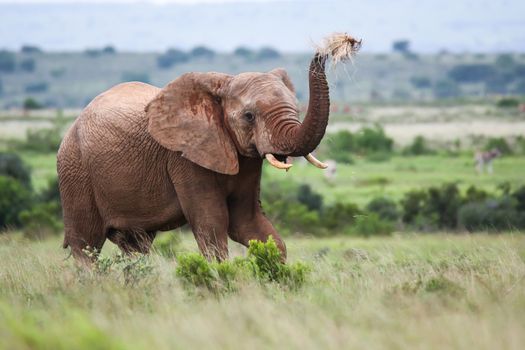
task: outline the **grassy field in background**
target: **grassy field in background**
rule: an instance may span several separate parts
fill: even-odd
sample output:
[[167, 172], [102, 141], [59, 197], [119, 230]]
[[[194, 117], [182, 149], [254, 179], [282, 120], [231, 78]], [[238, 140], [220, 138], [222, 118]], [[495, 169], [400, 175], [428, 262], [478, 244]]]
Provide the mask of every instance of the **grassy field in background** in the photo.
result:
[[[509, 182], [514, 188], [524, 184], [523, 169], [525, 169], [525, 157], [504, 157], [495, 161], [494, 167], [495, 171], [492, 175], [486, 174], [478, 175], [475, 171], [473, 157], [466, 155], [456, 157], [438, 156], [403, 157], [397, 156], [387, 161], [381, 162], [371, 162], [364, 159], [357, 159], [355, 163], [350, 165], [338, 165], [335, 181], [328, 181], [324, 176], [322, 171], [312, 166], [297, 161], [292, 169], [288, 172], [279, 171], [268, 166], [265, 170], [262, 192], [264, 189], [264, 183], [288, 179], [293, 181], [310, 184], [316, 191], [322, 193], [327, 202], [339, 200], [364, 205], [373, 198], [377, 196], [387, 196], [393, 199], [400, 199], [409, 190], [439, 185], [449, 182], [456, 182], [464, 189], [471, 185], [494, 192], [499, 184]], [[39, 191], [47, 186], [49, 180], [56, 177], [56, 159], [54, 154], [22, 153], [23, 159], [32, 167], [33, 185]]]
[[[183, 286], [175, 275], [176, 262], [153, 253], [149, 258], [152, 270], [132, 285], [125, 285], [120, 276], [99, 274], [76, 269], [71, 259], [66, 260], [58, 239], [41, 242], [22, 242], [11, 236], [0, 236], [0, 258], [2, 265], [0, 277], [0, 349], [137, 349], [242, 348], [330, 349], [351, 348], [376, 349], [390, 348], [461, 349], [523, 349], [525, 345], [525, 236], [519, 234], [462, 236], [438, 234], [414, 236], [402, 235], [388, 238], [358, 239], [339, 237], [327, 239], [287, 239], [291, 260], [304, 260], [312, 269], [304, 287], [294, 292], [272, 283], [262, 285], [253, 280], [238, 284], [236, 292], [215, 296]], [[184, 236], [181, 249], [196, 250], [196, 245], [191, 236]], [[234, 255], [243, 253], [235, 244]]]
[[386, 196], [395, 199], [401, 198], [403, 194], [413, 189], [426, 188], [430, 186], [439, 186], [444, 183], [455, 182], [465, 189], [471, 185], [494, 192], [501, 183], [508, 182], [514, 187], [524, 184], [523, 169], [525, 169], [525, 157], [504, 157], [494, 162], [494, 174], [476, 174], [473, 157], [468, 155], [455, 157], [443, 156], [395, 157], [385, 162], [373, 162], [363, 159], [359, 159], [352, 165], [337, 165], [337, 174], [334, 181], [328, 181], [320, 170], [308, 164], [298, 163], [287, 173], [268, 167], [264, 175], [268, 181], [289, 179], [310, 184], [315, 190], [323, 194], [328, 201], [340, 200], [354, 202], [361, 205], [365, 204], [375, 196]]

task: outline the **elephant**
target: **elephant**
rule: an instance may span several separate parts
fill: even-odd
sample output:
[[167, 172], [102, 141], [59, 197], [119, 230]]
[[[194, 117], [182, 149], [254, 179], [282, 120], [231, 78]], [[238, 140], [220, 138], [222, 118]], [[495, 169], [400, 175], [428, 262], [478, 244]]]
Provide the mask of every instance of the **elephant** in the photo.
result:
[[309, 72], [309, 101], [304, 121], [298, 120], [299, 110], [294, 87], [286, 71], [281, 67], [265, 73], [250, 72], [233, 75], [214, 72], [194, 72], [183, 74], [162, 88], [139, 82], [128, 82], [117, 85], [97, 96], [86, 106], [64, 136], [57, 155], [57, 167], [64, 222], [64, 248], [70, 247], [74, 260], [91, 261], [89, 250], [100, 251], [107, 238], [126, 253], [148, 253], [157, 232], [171, 230], [189, 223], [202, 254], [209, 259], [225, 260], [228, 256], [228, 238], [245, 246], [252, 240], [266, 241], [271, 235], [286, 260], [286, 245], [263, 212], [259, 199], [262, 168], [265, 158], [276, 168], [288, 170], [293, 164], [286, 163], [287, 157], [306, 157], [309, 162], [321, 168], [325, 165], [310, 154], [320, 143], [325, 133], [329, 117], [329, 90], [325, 73], [327, 54], [316, 52], [311, 61]]

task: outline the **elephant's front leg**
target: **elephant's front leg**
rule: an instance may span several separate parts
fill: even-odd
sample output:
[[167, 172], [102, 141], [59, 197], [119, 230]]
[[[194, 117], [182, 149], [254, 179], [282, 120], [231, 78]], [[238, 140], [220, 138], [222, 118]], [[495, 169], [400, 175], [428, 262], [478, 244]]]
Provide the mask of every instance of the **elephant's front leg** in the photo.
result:
[[243, 199], [229, 201], [229, 211], [230, 223], [228, 231], [231, 239], [248, 247], [250, 240], [257, 240], [265, 242], [272, 236], [281, 252], [283, 263], [286, 259], [287, 255], [286, 245], [272, 224], [262, 212], [261, 208], [258, 201], [252, 198], [241, 198]]
[[220, 261], [228, 258], [228, 235], [227, 231], [229, 222], [226, 198], [221, 188], [215, 185], [216, 181], [212, 178], [200, 178], [198, 183], [180, 183], [176, 185], [177, 195], [184, 215], [192, 230], [201, 252], [207, 259], [211, 260], [215, 258]]

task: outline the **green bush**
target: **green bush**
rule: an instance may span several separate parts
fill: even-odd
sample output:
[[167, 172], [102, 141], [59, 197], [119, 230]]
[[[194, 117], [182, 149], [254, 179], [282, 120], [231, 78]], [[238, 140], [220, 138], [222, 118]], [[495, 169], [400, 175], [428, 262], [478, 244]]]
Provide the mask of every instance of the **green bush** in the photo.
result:
[[31, 192], [18, 181], [12, 178], [4, 176], [0, 176], [0, 230], [9, 227], [20, 227], [21, 222], [19, 216], [20, 213], [25, 210], [30, 208], [31, 204]]
[[512, 193], [512, 196], [516, 202], [516, 210], [517, 210], [525, 215], [525, 185], [523, 185], [520, 187]]
[[506, 196], [498, 199], [489, 199], [483, 202], [474, 202], [463, 205], [458, 211], [458, 226], [471, 232], [478, 231], [501, 231], [519, 228], [525, 228], [525, 221], [523, 217], [525, 213], [519, 213], [516, 209], [513, 200]]
[[61, 132], [61, 127], [56, 126], [52, 128], [42, 129], [29, 129], [26, 133], [26, 138], [24, 141], [14, 140], [10, 141], [9, 146], [12, 149], [29, 151], [41, 153], [49, 153], [58, 151], [62, 139]]
[[29, 190], [31, 187], [31, 172], [29, 168], [17, 154], [11, 153], [0, 152], [0, 176], [4, 176], [12, 178], [18, 181], [25, 187]]
[[235, 291], [237, 287], [237, 281], [242, 277], [246, 278], [251, 277], [262, 283], [274, 282], [291, 289], [298, 289], [305, 283], [310, 270], [308, 266], [299, 262], [292, 264], [283, 264], [281, 260], [281, 253], [272, 237], [269, 237], [268, 242], [250, 241], [247, 258], [237, 258], [232, 261], [214, 262], [209, 262], [199, 253], [188, 253], [177, 256], [178, 265], [176, 269], [176, 276], [182, 280], [185, 285], [204, 289], [216, 294]]
[[380, 152], [391, 153], [393, 145], [393, 140], [385, 135], [383, 128], [377, 124], [372, 127], [367, 127], [363, 128], [358, 132], [356, 140], [356, 146], [358, 150], [363, 153], [373, 153]]
[[23, 103], [23, 108], [26, 110], [37, 110], [43, 108], [42, 104], [41, 104], [33, 98], [29, 97], [25, 99]]
[[30, 239], [42, 239], [52, 235], [58, 234], [63, 228], [62, 222], [57, 215], [60, 209], [60, 206], [58, 202], [50, 202], [48, 203], [39, 203], [33, 206], [32, 208], [21, 211], [19, 215], [20, 222], [23, 227], [24, 236]]
[[366, 209], [368, 212], [377, 214], [380, 219], [389, 221], [394, 222], [398, 220], [400, 215], [396, 204], [393, 200], [383, 197], [375, 198], [367, 204]]
[[325, 208], [323, 212], [321, 222], [324, 228], [336, 231], [341, 230], [351, 225], [356, 221], [356, 217], [361, 214], [361, 210], [355, 204], [349, 203], [344, 203], [338, 202], [334, 204]]
[[467, 189], [465, 196], [465, 202], [469, 203], [472, 202], [481, 202], [486, 200], [489, 196], [489, 195], [486, 191], [482, 190], [479, 189], [472, 185]]
[[509, 97], [507, 98], [503, 98], [497, 101], [497, 107], [504, 108], [515, 108], [519, 106], [520, 102], [518, 99]]
[[424, 215], [435, 220], [435, 224], [440, 228], [455, 228], [457, 224], [457, 212], [462, 203], [462, 199], [460, 195], [459, 190], [456, 184], [445, 184], [440, 187], [432, 187], [427, 190], [428, 196], [423, 209]]
[[184, 283], [198, 287], [204, 287], [210, 290], [214, 290], [217, 286], [216, 285], [219, 281], [218, 272], [212, 268], [212, 265], [207, 261], [205, 257], [197, 253], [189, 253], [187, 254], [180, 254], [177, 258], [177, 263], [176, 274]]
[[257, 241], [253, 240], [249, 242], [248, 254], [247, 258], [251, 264], [250, 265], [254, 275], [258, 280], [276, 282], [295, 289], [301, 287], [304, 283], [310, 270], [307, 265], [300, 262], [292, 264], [283, 264], [281, 260], [281, 253], [271, 235], [266, 242]]
[[440, 187], [431, 187], [426, 190], [408, 192], [401, 201], [402, 209], [402, 218], [403, 222], [413, 225], [420, 229], [432, 229], [455, 228], [457, 224], [457, 216], [458, 208], [463, 204], [463, 199], [456, 184], [445, 184]]
[[427, 140], [422, 136], [418, 136], [416, 137], [415, 137], [412, 143], [403, 150], [403, 154], [406, 155], [418, 156], [423, 155], [433, 154], [434, 152], [433, 150], [429, 148], [427, 144]]
[[153, 243], [153, 247], [158, 254], [163, 256], [167, 258], [174, 258], [177, 254], [180, 249], [181, 239], [180, 234], [173, 232], [165, 232], [167, 233], [162, 233], [156, 237]]
[[[301, 232], [316, 233], [320, 227], [320, 221], [319, 212], [316, 208], [322, 206], [322, 197], [316, 193], [307, 185], [302, 186], [292, 181], [282, 181], [280, 182], [270, 182], [263, 185], [265, 189], [262, 193], [261, 198], [264, 212], [279, 229], [282, 233]], [[313, 207], [312, 211], [308, 206]]]
[[353, 160], [351, 154], [356, 148], [355, 136], [350, 132], [345, 130], [341, 130], [341, 131], [331, 134], [327, 137], [327, 158], [335, 160], [337, 162], [345, 164], [352, 164]]
[[379, 235], [390, 235], [394, 230], [394, 226], [391, 222], [381, 219], [378, 214], [374, 213], [369, 214], [357, 216], [354, 226], [351, 228], [350, 233], [366, 237], [374, 236]]
[[426, 192], [422, 190], [413, 190], [404, 194], [403, 198], [400, 202], [402, 209], [402, 221], [406, 223], [413, 223], [420, 214], [427, 198]]
[[497, 149], [504, 155], [509, 155], [513, 153], [513, 151], [511, 147], [505, 138], [501, 137], [492, 137], [487, 140], [485, 144], [484, 149], [488, 151], [489, 150]]
[[299, 202], [307, 207], [311, 211], [321, 211], [323, 206], [323, 197], [318, 193], [312, 190], [309, 184], [301, 184], [298, 188], [297, 198]]
[[355, 133], [345, 130], [332, 134], [327, 137], [326, 151], [326, 157], [341, 163], [351, 164], [353, 161], [352, 154], [366, 155], [370, 161], [384, 161], [389, 159], [393, 148], [393, 140], [386, 135], [382, 127], [377, 124], [372, 127], [364, 127]]

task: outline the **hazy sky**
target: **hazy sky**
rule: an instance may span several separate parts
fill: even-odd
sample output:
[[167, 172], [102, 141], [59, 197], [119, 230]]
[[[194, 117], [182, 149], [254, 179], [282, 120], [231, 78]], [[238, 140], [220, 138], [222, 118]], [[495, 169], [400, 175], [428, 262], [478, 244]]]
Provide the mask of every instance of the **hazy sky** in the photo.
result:
[[[137, 3], [160, 4], [176, 3], [183, 4], [212, 3], [230, 3], [241, 2], [250, 3], [280, 1], [284, 0], [109, 0], [111, 1], [105, 0], [0, 0], [0, 3]], [[303, 0], [286, 0], [289, 1], [305, 1]], [[306, 0], [309, 1], [324, 1], [322, 0]]]
[[271, 46], [283, 51], [311, 51], [312, 44], [331, 32], [344, 31], [363, 39], [363, 51], [384, 52], [390, 50], [393, 40], [409, 39], [413, 49], [419, 52], [436, 52], [444, 49], [454, 52], [503, 52], [510, 51], [525, 52], [525, 0], [138, 0], [55, 0], [49, 5], [50, 0], [0, 0], [0, 48], [16, 49], [25, 44], [36, 44], [48, 50], [79, 50], [111, 44], [122, 50], [137, 51], [161, 51], [172, 46], [187, 49], [203, 44], [222, 51], [229, 51], [240, 45], [252, 47]]

